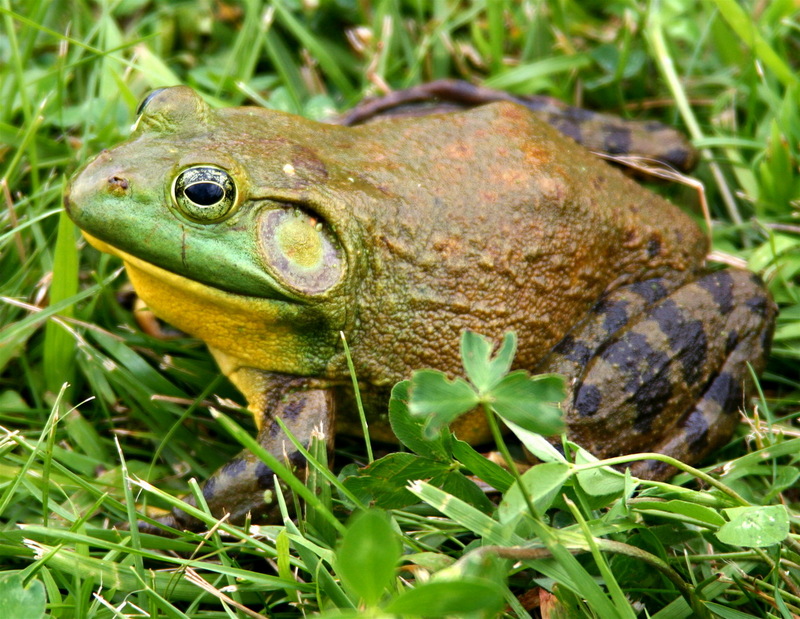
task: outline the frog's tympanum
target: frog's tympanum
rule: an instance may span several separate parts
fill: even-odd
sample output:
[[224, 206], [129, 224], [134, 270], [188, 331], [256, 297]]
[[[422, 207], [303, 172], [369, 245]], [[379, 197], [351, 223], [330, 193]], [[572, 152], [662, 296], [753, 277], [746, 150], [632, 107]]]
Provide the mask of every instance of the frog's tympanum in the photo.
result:
[[[710, 272], [704, 266], [707, 238], [686, 214], [614, 169], [516, 103], [503, 101], [464, 111], [382, 121], [354, 127], [323, 124], [285, 113], [252, 107], [213, 110], [189, 87], [157, 90], [144, 101], [129, 141], [102, 152], [75, 176], [66, 195], [67, 210], [93, 246], [122, 258], [137, 293], [159, 317], [206, 342], [223, 371], [246, 397], [259, 425], [258, 442], [277, 456], [303, 463], [274, 420], [278, 416], [302, 442], [317, 428], [327, 435], [359, 426], [340, 331], [348, 340], [374, 436], [387, 438], [385, 418], [389, 389], [417, 368], [436, 368], [455, 376], [460, 370], [459, 339], [465, 328], [498, 339], [512, 329], [519, 337], [516, 368], [565, 374], [570, 393], [563, 405], [569, 436], [602, 458], [641, 450], [663, 452], [692, 464], [720, 446], [731, 434], [749, 375], [748, 365], [762, 369], [776, 311], [760, 279], [735, 268]], [[249, 512], [264, 513], [264, 490], [273, 486], [271, 470], [245, 452], [216, 473], [203, 487], [213, 513], [241, 520]], [[456, 435], [475, 444], [491, 437], [479, 416], [467, 416], [453, 425]], [[652, 460], [632, 467], [635, 476], [661, 478], [666, 470]], [[178, 510], [164, 521], [177, 526], [198, 526]]]

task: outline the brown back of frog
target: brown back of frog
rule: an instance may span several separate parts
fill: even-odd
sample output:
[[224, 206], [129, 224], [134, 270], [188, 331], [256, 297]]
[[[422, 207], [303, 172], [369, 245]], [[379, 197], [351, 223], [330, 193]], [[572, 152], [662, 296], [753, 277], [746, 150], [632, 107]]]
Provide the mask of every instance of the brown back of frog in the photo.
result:
[[517, 366], [531, 368], [604, 293], [627, 283], [661, 275], [676, 283], [693, 278], [701, 267], [708, 244], [697, 226], [680, 210], [602, 162], [515, 103], [500, 103], [453, 115], [391, 120], [362, 129], [357, 140], [363, 156], [358, 178], [382, 193], [351, 213], [365, 231], [370, 276], [364, 278], [355, 296], [362, 331], [356, 340], [354, 354], [362, 367], [360, 376], [373, 384], [387, 384], [406, 377], [412, 368], [435, 367], [457, 374], [460, 364], [458, 345], [460, 333], [467, 328], [497, 337], [512, 329], [521, 337]]
[[552, 97], [537, 95], [518, 95], [475, 85], [461, 80], [442, 79], [391, 93], [384, 96], [366, 100], [353, 109], [340, 116], [335, 122], [350, 126], [383, 120], [390, 117], [419, 116], [464, 110], [492, 102], [508, 101], [523, 105], [539, 118], [593, 152], [612, 156], [630, 156], [648, 163], [661, 163], [683, 172], [690, 172], [698, 163], [698, 154], [684, 134], [672, 127], [656, 121], [637, 121], [568, 105]]

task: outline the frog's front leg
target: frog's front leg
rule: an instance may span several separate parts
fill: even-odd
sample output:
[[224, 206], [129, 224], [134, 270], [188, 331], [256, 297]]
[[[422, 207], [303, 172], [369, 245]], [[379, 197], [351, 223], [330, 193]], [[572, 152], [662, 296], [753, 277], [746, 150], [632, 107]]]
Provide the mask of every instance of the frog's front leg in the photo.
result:
[[[334, 401], [331, 390], [322, 388], [305, 389], [300, 380], [288, 380], [264, 396], [264, 409], [257, 440], [263, 448], [299, 473], [304, 470], [306, 463], [304, 458], [287, 437], [276, 420], [280, 418], [291, 434], [307, 447], [313, 435], [324, 437], [330, 450], [333, 441]], [[249, 514], [256, 521], [276, 512], [277, 504], [268, 491], [274, 488], [273, 471], [251, 452], [245, 449], [233, 459], [216, 471], [202, 486], [203, 496], [213, 517], [221, 518], [227, 514], [229, 522], [241, 524]], [[201, 529], [207, 525], [176, 507], [168, 514], [156, 519], [163, 524], [178, 529]], [[146, 532], [159, 533], [162, 529], [140, 521], [139, 529]], [[194, 498], [190, 496], [183, 500], [189, 505], [196, 506]]]
[[[565, 403], [565, 414], [571, 438], [601, 458], [636, 452], [660, 452], [693, 465], [729, 439], [738, 421], [737, 409], [743, 405], [747, 385], [752, 381], [748, 363], [758, 373], [763, 368], [770, 344], [776, 309], [760, 279], [751, 273], [732, 269], [707, 274], [698, 280], [675, 287], [660, 278], [629, 285], [610, 293], [555, 349], [537, 370], [564, 373], [571, 382], [571, 392]], [[675, 472], [658, 461], [642, 461], [630, 467], [634, 475], [644, 478], [663, 479]]]

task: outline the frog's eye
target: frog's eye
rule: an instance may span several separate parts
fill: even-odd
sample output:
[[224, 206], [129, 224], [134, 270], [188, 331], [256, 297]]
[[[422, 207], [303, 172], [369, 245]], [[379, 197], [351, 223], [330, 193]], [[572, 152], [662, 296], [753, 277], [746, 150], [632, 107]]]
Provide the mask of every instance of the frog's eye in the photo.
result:
[[199, 223], [215, 223], [227, 216], [233, 209], [236, 204], [237, 192], [235, 183], [230, 174], [221, 168], [206, 165], [192, 167], [183, 171], [175, 178], [172, 188], [172, 197], [175, 204], [182, 214], [188, 218]]
[[337, 283], [342, 278], [345, 268], [344, 254], [337, 240], [327, 225], [316, 216], [297, 208], [270, 209], [262, 215], [259, 228], [261, 245], [267, 259], [270, 270], [286, 285], [303, 294], [316, 294], [326, 291]]

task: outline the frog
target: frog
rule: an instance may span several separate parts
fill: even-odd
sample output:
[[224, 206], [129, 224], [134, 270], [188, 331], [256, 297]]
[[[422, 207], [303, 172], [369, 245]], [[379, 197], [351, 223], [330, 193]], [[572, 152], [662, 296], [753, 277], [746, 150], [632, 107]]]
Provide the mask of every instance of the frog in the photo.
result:
[[[347, 341], [372, 439], [394, 440], [386, 410], [392, 386], [419, 368], [439, 369], [452, 378], [462, 374], [459, 339], [467, 329], [497, 340], [512, 330], [518, 337], [513, 369], [564, 375], [568, 392], [561, 406], [567, 436], [600, 458], [655, 451], [695, 465], [726, 443], [738, 423], [738, 409], [755, 375], [765, 367], [777, 309], [759, 275], [737, 268], [711, 269], [706, 263], [709, 240], [692, 216], [599, 158], [516, 100], [499, 100], [472, 108], [380, 118], [380, 122], [332, 124], [255, 106], [213, 108], [187, 85], [156, 90], [142, 101], [129, 139], [100, 153], [77, 172], [64, 192], [65, 209], [91, 245], [120, 258], [138, 295], [159, 318], [204, 341], [222, 372], [244, 396], [256, 422], [258, 444], [302, 473], [306, 461], [283, 428], [305, 446], [317, 435], [332, 445], [335, 435], [361, 431], [343, 339]], [[274, 471], [246, 449], [207, 479], [201, 491], [212, 515], [238, 523], [274, 513]], [[491, 432], [482, 413], [472, 411], [451, 424], [455, 436], [477, 446], [490, 440]], [[177, 508], [159, 517], [154, 527], [201, 528], [204, 524]], [[630, 473], [641, 479], [664, 479], [672, 471], [653, 459], [634, 462]]]

